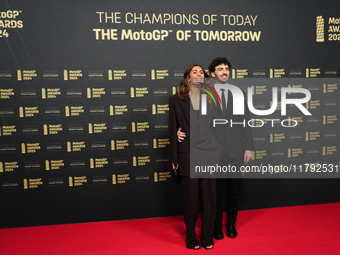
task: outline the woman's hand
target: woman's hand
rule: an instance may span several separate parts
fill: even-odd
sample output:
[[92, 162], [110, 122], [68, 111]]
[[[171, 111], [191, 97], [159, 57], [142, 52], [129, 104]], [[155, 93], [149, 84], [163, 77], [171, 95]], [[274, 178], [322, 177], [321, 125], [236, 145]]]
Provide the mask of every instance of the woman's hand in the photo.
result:
[[173, 164], [172, 162], [172, 166], [173, 170], [177, 170], [179, 165], [178, 166], [178, 162], [174, 162]]

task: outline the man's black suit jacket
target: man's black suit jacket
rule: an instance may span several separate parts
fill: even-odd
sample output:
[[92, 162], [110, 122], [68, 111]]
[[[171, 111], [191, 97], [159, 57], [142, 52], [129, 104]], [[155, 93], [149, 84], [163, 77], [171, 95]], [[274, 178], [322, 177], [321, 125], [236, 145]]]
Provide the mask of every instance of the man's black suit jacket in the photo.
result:
[[[226, 119], [229, 123], [225, 124], [216, 125], [216, 132], [219, 142], [229, 157], [234, 158], [239, 157], [243, 157], [245, 150], [254, 150], [253, 142], [253, 138], [251, 128], [248, 124], [249, 118], [249, 111], [245, 100], [245, 107], [244, 105], [245, 115], [233, 115], [233, 100], [231, 92], [228, 89], [228, 98], [226, 112], [222, 112], [221, 107], [218, 107], [218, 119]], [[231, 119], [233, 123], [245, 123], [243, 124], [233, 124], [231, 128]]]

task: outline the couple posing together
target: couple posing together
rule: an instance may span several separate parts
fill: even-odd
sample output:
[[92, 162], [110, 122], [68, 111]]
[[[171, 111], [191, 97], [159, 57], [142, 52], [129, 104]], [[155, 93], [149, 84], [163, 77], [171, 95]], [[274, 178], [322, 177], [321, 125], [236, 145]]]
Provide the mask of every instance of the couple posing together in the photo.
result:
[[[222, 105], [213, 103], [219, 101], [209, 96], [214, 94], [207, 86], [201, 85], [208, 82], [209, 76], [201, 65], [193, 64], [188, 67], [184, 74], [177, 93], [169, 98], [169, 131], [172, 168], [179, 171], [183, 185], [184, 219], [186, 227], [186, 242], [187, 248], [199, 250], [201, 246], [209, 250], [213, 248], [214, 244], [213, 236], [216, 240], [224, 238], [222, 222], [224, 196], [227, 200], [227, 214], [226, 235], [232, 239], [238, 235], [235, 226], [237, 216], [241, 179], [237, 175], [232, 178], [190, 178], [190, 161], [196, 165], [226, 165], [236, 166], [238, 170], [244, 164], [248, 163], [253, 158], [253, 141], [250, 126], [235, 125], [231, 127], [227, 125], [218, 125], [213, 129], [213, 119], [233, 119], [236, 123], [245, 119], [249, 119], [248, 107], [245, 107], [245, 115], [233, 115], [233, 99], [231, 93], [228, 89], [228, 80], [230, 73], [231, 65], [227, 58], [215, 58], [209, 66], [210, 76], [214, 79], [213, 86], [222, 100]], [[195, 231], [198, 212], [199, 196], [201, 200], [201, 215], [202, 225], [200, 242]], [[201, 115], [201, 95], [209, 91], [207, 98], [206, 115]]]

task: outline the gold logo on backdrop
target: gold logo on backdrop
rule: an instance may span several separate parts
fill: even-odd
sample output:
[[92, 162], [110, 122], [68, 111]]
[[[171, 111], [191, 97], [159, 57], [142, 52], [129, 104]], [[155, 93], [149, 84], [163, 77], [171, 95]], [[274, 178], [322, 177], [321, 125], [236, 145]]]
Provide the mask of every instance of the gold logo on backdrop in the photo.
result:
[[45, 160], [45, 168], [47, 171], [50, 170], [50, 164], [48, 160]]
[[273, 143], [273, 134], [271, 132], [270, 137], [270, 143]]
[[315, 78], [321, 75], [321, 68], [306, 68], [306, 77], [309, 78]]
[[0, 161], [0, 172], [4, 172], [3, 165], [2, 161], [1, 163]]
[[137, 166], [137, 160], [136, 156], [133, 156], [133, 166]]
[[336, 151], [337, 153], [337, 146], [327, 146], [326, 149], [326, 155], [333, 155]]
[[260, 95], [267, 91], [267, 89], [266, 85], [262, 85], [260, 86], [256, 86], [255, 89], [255, 93], [256, 95]]
[[294, 148], [292, 149], [291, 150], [291, 157], [298, 157], [303, 154], [303, 149], [301, 148]]
[[25, 154], [26, 152], [26, 150], [25, 143], [23, 143], [22, 142], [21, 147], [22, 154]]
[[270, 69], [270, 75], [271, 77], [269, 78], [281, 78], [286, 75], [286, 73], [285, 69]]
[[18, 81], [22, 81], [22, 75], [21, 70], [17, 70], [17, 79]]
[[113, 116], [114, 114], [114, 109], [113, 105], [110, 105], [110, 116]]
[[136, 132], [136, 127], [135, 122], [132, 122], [132, 132]]
[[323, 155], [326, 155], [326, 148], [327, 147], [323, 146]]
[[115, 150], [115, 141], [113, 140], [111, 140], [111, 150]]
[[129, 146], [129, 141], [127, 140], [119, 140], [113, 141], [112, 139], [113, 144], [112, 145], [114, 146], [114, 150], [122, 150]]
[[155, 80], [155, 71], [153, 68], [151, 71], [151, 80]]
[[87, 88], [87, 98], [91, 98], [91, 88]]
[[116, 180], [116, 176], [114, 173], [112, 176], [112, 183], [114, 186], [117, 182]]
[[46, 124], [43, 125], [44, 135], [48, 135], [48, 128]]
[[135, 97], [134, 88], [132, 86], [130, 90], [131, 92], [131, 98], [134, 98]]
[[31, 80], [36, 77], [37, 77], [37, 71], [35, 70], [18, 70], [18, 80]]
[[324, 42], [324, 20], [322, 16], [317, 16], [316, 19], [316, 42]]
[[17, 132], [16, 126], [14, 125], [10, 126], [3, 126], [1, 131], [1, 125], [0, 128], [0, 136], [8, 136], [13, 135], [11, 134]]
[[88, 126], [89, 130], [89, 134], [92, 134], [93, 132], [93, 127], [91, 123], [89, 123]]
[[260, 150], [262, 151], [254, 151], [254, 154], [256, 152], [256, 157], [253, 158], [255, 159], [262, 159], [267, 156], [267, 151], [265, 150]]
[[122, 115], [127, 112], [128, 112], [128, 105], [114, 105], [116, 106], [112, 106], [112, 115], [117, 115], [115, 116]]
[[177, 89], [178, 88], [174, 87], [172, 89], [172, 95], [175, 95], [177, 93]]
[[73, 179], [70, 175], [69, 180], [69, 187], [73, 187]]
[[68, 71], [66, 70], [64, 70], [64, 79], [65, 81], [68, 80]]
[[71, 152], [72, 148], [71, 150], [71, 143], [69, 140], [67, 143], [67, 152]]
[[46, 99], [46, 89], [44, 88], [42, 88], [42, 99]]
[[169, 70], [156, 70], [155, 75], [155, 79], [159, 80], [163, 80], [167, 77], [169, 77]]
[[157, 147], [160, 148], [164, 148], [168, 145], [170, 145], [170, 141], [169, 138], [166, 138], [162, 139], [158, 139], [158, 145], [157, 143], [157, 139], [155, 139], [156, 141], [155, 140], [156, 145], [155, 143], [156, 149]]
[[150, 157], [151, 156], [139, 156], [137, 160], [138, 160], [138, 166], [144, 166], [151, 162]]
[[68, 117], [70, 116], [70, 111], [69, 106], [65, 106], [65, 116]]
[[23, 107], [19, 107], [19, 116], [20, 118], [24, 117], [24, 112]]
[[94, 167], [94, 159], [92, 158], [90, 158], [90, 168], [93, 169]]
[[154, 138], [153, 141], [153, 148], [157, 148], [157, 139]]
[[309, 141], [309, 133], [307, 131], [305, 134], [305, 140], [308, 141]]
[[156, 113], [156, 106], [154, 103], [152, 106], [152, 114], [155, 115]]
[[307, 132], [305, 133], [308, 133], [308, 140], [311, 141], [317, 140], [317, 138], [320, 138], [320, 131], [316, 131], [312, 132], [309, 132], [309, 133]]
[[127, 77], [126, 70], [113, 70], [113, 73], [110, 69], [109, 72], [109, 80], [111, 77], [111, 81], [113, 77], [113, 80], [121, 80], [124, 78], [122, 77]]
[[288, 148], [288, 158], [292, 157], [291, 156], [291, 150], [292, 149]]
[[157, 172], [154, 172], [154, 182], [158, 182], [158, 176]]
[[[143, 132], [150, 128], [149, 122], [137, 122], [137, 130], [134, 130], [138, 132]], [[133, 124], [134, 126], [134, 121]]]
[[112, 80], [113, 76], [112, 78], [112, 71], [110, 68], [108, 71], [108, 80]]
[[23, 181], [24, 189], [28, 189], [28, 183], [27, 179], [23, 179]]
[[[337, 83], [334, 84], [323, 84], [323, 93], [334, 93], [338, 88], [337, 89], [338, 85]], [[340, 27], [339, 25], [339, 29], [340, 31]]]

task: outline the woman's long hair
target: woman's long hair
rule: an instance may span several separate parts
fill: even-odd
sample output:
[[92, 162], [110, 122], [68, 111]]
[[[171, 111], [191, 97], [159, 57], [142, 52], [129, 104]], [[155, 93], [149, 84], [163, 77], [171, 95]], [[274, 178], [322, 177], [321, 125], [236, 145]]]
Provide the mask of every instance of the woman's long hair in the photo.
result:
[[[210, 77], [209, 75], [204, 69], [201, 65], [197, 64], [191, 64], [184, 73], [183, 75], [183, 79], [180, 83], [180, 85], [177, 91], [177, 94], [180, 99], [182, 99], [186, 96], [189, 96], [190, 92], [190, 86], [189, 81], [190, 77], [190, 73], [195, 66], [200, 66], [198, 67], [202, 68], [204, 75], [204, 83], [209, 83], [209, 79]], [[210, 108], [212, 105], [212, 103], [213, 101], [211, 97], [208, 97], [208, 101]], [[208, 88], [205, 88], [210, 91], [212, 91]], [[207, 94], [203, 91], [202, 92], [203, 94]]]

